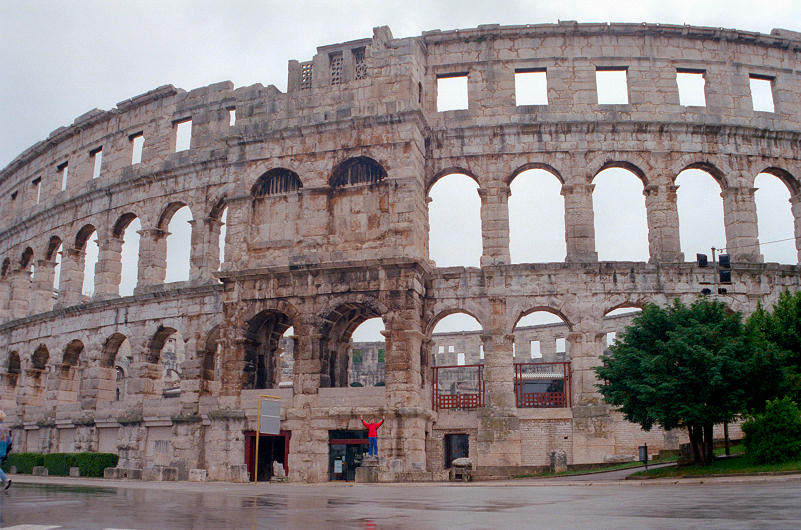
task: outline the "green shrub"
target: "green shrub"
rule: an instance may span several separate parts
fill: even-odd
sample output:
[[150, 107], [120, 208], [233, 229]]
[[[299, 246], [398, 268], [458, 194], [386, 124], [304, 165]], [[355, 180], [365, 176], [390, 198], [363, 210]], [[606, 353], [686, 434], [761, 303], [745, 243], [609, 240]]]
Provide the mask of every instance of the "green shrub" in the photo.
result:
[[79, 467], [81, 476], [88, 477], [102, 477], [105, 467], [116, 467], [118, 460], [118, 455], [111, 453], [82, 452], [84, 453], [52, 453], [48, 454], [32, 453], [11, 453], [6, 464], [6, 468], [15, 465], [18, 473], [31, 474], [34, 466], [45, 466], [48, 470], [48, 474], [54, 476], [67, 476], [71, 467]]
[[6, 471], [12, 466], [16, 466], [17, 472], [25, 474], [31, 474], [34, 466], [43, 466], [43, 455], [38, 453], [19, 453], [13, 452], [8, 455], [9, 456], [4, 466]]
[[743, 423], [742, 429], [745, 434], [745, 440], [746, 454], [759, 463], [778, 463], [794, 459], [801, 455], [801, 411], [795, 403], [788, 397], [767, 401], [764, 413], [756, 415]]

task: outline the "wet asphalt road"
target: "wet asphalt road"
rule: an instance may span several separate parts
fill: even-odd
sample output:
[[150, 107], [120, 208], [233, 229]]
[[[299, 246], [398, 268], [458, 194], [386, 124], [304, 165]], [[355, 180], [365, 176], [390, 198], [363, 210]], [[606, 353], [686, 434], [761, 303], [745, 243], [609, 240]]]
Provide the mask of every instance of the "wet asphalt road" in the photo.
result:
[[109, 487], [83, 487], [15, 483], [6, 495], [0, 494], [0, 525], [4, 528], [220, 528], [294, 528], [307, 530], [321, 528], [702, 528], [801, 528], [801, 480], [738, 484], [664, 485], [630, 485], [623, 483], [585, 486], [531, 483], [508, 485], [379, 485], [328, 484], [320, 485], [212, 485], [210, 490]]

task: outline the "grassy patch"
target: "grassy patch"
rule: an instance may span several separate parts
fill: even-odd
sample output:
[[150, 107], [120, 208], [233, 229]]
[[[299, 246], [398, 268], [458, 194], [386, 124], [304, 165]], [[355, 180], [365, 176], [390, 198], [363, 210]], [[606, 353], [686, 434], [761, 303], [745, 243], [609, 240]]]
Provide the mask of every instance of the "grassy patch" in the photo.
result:
[[736, 456], [730, 458], [717, 460], [707, 466], [694, 465], [678, 467], [671, 467], [649, 470], [647, 474], [643, 471], [633, 473], [629, 478], [650, 478], [673, 477], [702, 476], [725, 474], [762, 473], [781, 472], [801, 471], [801, 458], [780, 464], [758, 464], [747, 456]]
[[[559, 473], [554, 473], [548, 472], [524, 474], [514, 476], [511, 478], [546, 478], [577, 475], [585, 475], [643, 467], [642, 463], [637, 461], [623, 463], [602, 465], [591, 469], [574, 469]], [[658, 459], [649, 461], [649, 465], [672, 462], [676, 462], [676, 458], [666, 458], [664, 459]]]

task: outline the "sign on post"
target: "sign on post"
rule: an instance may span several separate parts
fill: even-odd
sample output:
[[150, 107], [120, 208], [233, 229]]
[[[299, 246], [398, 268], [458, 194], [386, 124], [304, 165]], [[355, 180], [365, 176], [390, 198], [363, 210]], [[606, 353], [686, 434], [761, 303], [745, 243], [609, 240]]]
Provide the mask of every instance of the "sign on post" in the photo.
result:
[[256, 442], [255, 452], [254, 473], [253, 482], [258, 483], [258, 462], [259, 442], [261, 434], [271, 434], [276, 435], [280, 434], [280, 399], [278, 396], [264, 395], [259, 395], [258, 400], [258, 410]]

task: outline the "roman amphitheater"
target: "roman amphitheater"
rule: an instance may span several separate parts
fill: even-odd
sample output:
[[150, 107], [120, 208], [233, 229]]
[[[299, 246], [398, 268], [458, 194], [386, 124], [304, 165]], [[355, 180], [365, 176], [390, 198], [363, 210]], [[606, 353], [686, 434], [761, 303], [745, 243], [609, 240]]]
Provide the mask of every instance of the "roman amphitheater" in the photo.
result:
[[[420, 480], [440, 477], [454, 455], [468, 454], [481, 474], [503, 475], [546, 466], [555, 451], [575, 465], [631, 458], [644, 442], [652, 452], [678, 447], [684, 432], [641, 431], [599, 400], [593, 370], [611, 337], [631, 319], [615, 310], [696, 299], [704, 289], [744, 314], [800, 284], [797, 264], [768, 263], [760, 253], [755, 187], [758, 174], [780, 179], [790, 198], [772, 207], [792, 212], [791, 233], [801, 237], [801, 34], [775, 29], [770, 35], [715, 28], [645, 24], [559, 24], [425, 32], [417, 37], [395, 39], [387, 27], [376, 28], [371, 38], [319, 47], [310, 62], [289, 61], [287, 91], [260, 84], [236, 88], [228, 81], [189, 91], [165, 85], [104, 111], [92, 110], [23, 152], [0, 173], [0, 262], [0, 408], [6, 410], [17, 450], [44, 452], [101, 451], [119, 454], [119, 466], [109, 476], [181, 479], [205, 469], [210, 480], [252, 481], [255, 447], [266, 480], [279, 461], [293, 481], [317, 482], [351, 477], [364, 448], [359, 415], [387, 418], [379, 433], [380, 480]], [[612, 167], [632, 173], [643, 190], [649, 259], [641, 261], [599, 261], [593, 196], [598, 176]], [[719, 184], [732, 279], [724, 284], [681, 248], [676, 178], [686, 170], [700, 170]], [[534, 169], [557, 180], [565, 213], [532, 230], [564, 229], [564, 259], [518, 264], [510, 258], [510, 190], [521, 175]], [[480, 266], [439, 267], [429, 252], [431, 188], [453, 174], [472, 179], [480, 197]], [[170, 222], [180, 214], [191, 220], [188, 275], [176, 281], [169, 273]], [[280, 433], [256, 438], [257, 397], [263, 393], [280, 397]], [[437, 323], [455, 313], [470, 315], [480, 324], [472, 333], [434, 333]], [[374, 317], [382, 319], [384, 344], [353, 344], [353, 330]], [[125, 247], [138, 237], [134, 288], [123, 289]], [[701, 82], [700, 103], [683, 104], [677, 80], [683, 76]], [[464, 91], [462, 107], [446, 111], [437, 93], [448, 82]], [[523, 78], [537, 78], [545, 88], [541, 100], [526, 103], [517, 92]], [[605, 100], [598, 80], [607, 74], [624, 81], [623, 98]], [[558, 323], [523, 325], [527, 316], [542, 311], [558, 317]], [[755, 87], [767, 88], [768, 104], [755, 100]], [[97, 246], [94, 268], [87, 266], [90, 246]]]

